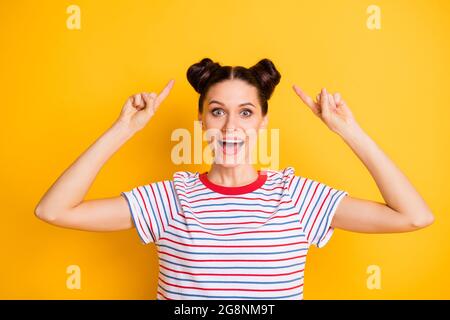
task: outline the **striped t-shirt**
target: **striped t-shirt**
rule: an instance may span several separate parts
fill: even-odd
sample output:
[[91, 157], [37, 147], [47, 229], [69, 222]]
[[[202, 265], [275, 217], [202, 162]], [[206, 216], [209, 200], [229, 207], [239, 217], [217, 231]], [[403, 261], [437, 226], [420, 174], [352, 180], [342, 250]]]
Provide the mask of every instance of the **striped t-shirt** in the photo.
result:
[[135, 226], [142, 243], [156, 243], [159, 260], [159, 274], [157, 299], [303, 299], [303, 285], [306, 257], [310, 244], [321, 248], [328, 242], [334, 230], [330, 225], [337, 206], [347, 193], [320, 182], [296, 175], [292, 166], [281, 170], [258, 170], [258, 178], [248, 185], [235, 187], [220, 186], [207, 179], [207, 173], [180, 171], [174, 173], [173, 180], [160, 181], [137, 187], [130, 191], [121, 193], [127, 200]]

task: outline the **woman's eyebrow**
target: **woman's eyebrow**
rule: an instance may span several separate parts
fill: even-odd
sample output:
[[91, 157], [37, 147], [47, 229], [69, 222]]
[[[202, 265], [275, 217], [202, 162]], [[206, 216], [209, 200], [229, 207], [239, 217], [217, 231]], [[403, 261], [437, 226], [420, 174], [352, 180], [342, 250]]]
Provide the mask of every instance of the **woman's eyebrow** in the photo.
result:
[[[209, 101], [208, 105], [214, 103], [221, 104], [219, 105], [225, 106], [225, 104], [216, 100], [212, 100], [210, 101]], [[249, 102], [247, 102], [239, 104], [239, 106], [243, 106], [250, 105], [256, 108], [254, 104], [253, 106], [253, 104]]]

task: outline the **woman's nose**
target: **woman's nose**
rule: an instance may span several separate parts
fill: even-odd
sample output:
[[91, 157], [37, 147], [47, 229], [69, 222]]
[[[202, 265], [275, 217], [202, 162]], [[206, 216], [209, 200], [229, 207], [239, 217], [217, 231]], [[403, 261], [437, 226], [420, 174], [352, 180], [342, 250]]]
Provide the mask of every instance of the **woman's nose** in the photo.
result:
[[235, 130], [237, 127], [237, 122], [234, 116], [233, 115], [229, 115], [227, 118], [223, 129], [229, 131]]

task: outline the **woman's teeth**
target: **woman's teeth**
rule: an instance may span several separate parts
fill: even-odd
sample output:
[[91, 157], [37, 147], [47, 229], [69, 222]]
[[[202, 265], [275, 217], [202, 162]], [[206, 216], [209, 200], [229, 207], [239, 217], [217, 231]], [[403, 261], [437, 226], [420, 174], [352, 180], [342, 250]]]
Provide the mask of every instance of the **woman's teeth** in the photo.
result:
[[245, 142], [242, 140], [219, 140], [219, 141], [223, 147], [225, 144], [229, 144], [233, 145], [236, 144], [241, 145]]
[[219, 140], [219, 143], [222, 148], [224, 153], [230, 155], [232, 155], [237, 154], [238, 150], [244, 143], [244, 141], [242, 140]]

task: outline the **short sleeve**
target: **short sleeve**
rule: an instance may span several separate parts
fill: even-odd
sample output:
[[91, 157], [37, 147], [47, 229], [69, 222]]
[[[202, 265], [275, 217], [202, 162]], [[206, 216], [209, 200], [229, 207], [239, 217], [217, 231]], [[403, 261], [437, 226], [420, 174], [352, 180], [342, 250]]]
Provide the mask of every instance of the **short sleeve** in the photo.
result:
[[299, 214], [300, 224], [307, 239], [310, 245], [314, 244], [316, 247], [321, 248], [327, 244], [335, 230], [331, 226], [332, 219], [340, 202], [349, 192], [331, 187], [321, 182], [298, 176], [293, 176], [289, 186], [289, 190], [294, 206]]
[[166, 180], [136, 187], [129, 191], [121, 192], [121, 194], [127, 200], [133, 222], [142, 243], [147, 244], [152, 242], [156, 243], [163, 235], [173, 218], [176, 207], [176, 199], [172, 181]]

